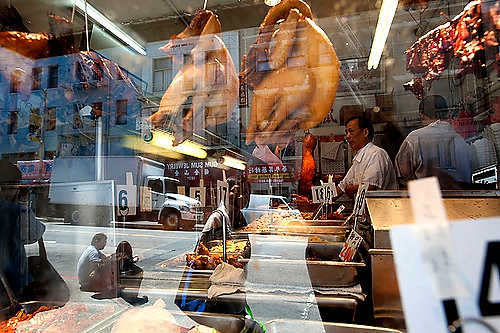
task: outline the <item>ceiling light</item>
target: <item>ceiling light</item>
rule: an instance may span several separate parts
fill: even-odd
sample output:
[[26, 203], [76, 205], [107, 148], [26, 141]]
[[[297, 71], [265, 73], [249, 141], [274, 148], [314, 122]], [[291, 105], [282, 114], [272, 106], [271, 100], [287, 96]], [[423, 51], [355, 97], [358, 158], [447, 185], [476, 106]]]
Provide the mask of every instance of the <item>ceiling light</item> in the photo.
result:
[[378, 68], [380, 60], [392, 23], [398, 4], [398, 0], [383, 0], [379, 15], [374, 38], [372, 44], [372, 46], [368, 62], [368, 69], [374, 69]]
[[133, 49], [139, 53], [143, 55], [147, 55], [145, 48], [111, 21], [104, 15], [84, 0], [75, 0], [75, 4], [81, 11], [86, 12], [94, 20], [120, 40], [128, 45]]
[[229, 167], [241, 170], [245, 170], [246, 168], [246, 162], [243, 161], [229, 156], [223, 156], [223, 162], [222, 164]]
[[178, 145], [174, 146], [173, 143], [175, 139], [172, 134], [161, 131], [156, 130], [152, 130], [152, 139], [150, 143], [155, 146], [176, 152], [195, 157], [202, 159], [204, 159], [207, 157], [207, 153], [203, 147], [203, 146], [193, 141], [187, 140]]
[[264, 0], [264, 3], [269, 6], [274, 6], [281, 2], [281, 0]]

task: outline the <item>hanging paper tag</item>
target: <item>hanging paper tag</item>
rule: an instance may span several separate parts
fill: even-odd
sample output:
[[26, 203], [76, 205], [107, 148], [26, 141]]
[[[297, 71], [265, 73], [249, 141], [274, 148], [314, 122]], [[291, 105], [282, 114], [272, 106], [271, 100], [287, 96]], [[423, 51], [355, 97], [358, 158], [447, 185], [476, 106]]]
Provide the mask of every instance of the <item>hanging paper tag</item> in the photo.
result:
[[353, 211], [353, 216], [361, 216], [364, 214], [365, 206], [365, 198], [367, 190], [368, 190], [369, 184], [365, 183], [363, 183], [358, 186], [358, 189], [357, 194], [355, 200], [355, 205]]
[[217, 180], [217, 205], [221, 205], [220, 204], [222, 201], [226, 208], [229, 206], [229, 197], [228, 188], [229, 186], [227, 182], [223, 181]]

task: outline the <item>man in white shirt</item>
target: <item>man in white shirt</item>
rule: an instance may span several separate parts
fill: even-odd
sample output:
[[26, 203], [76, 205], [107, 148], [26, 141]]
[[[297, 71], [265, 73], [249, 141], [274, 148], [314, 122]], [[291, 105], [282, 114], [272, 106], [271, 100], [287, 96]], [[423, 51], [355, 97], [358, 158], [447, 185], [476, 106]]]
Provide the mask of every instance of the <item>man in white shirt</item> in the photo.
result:
[[386, 151], [376, 146], [372, 143], [374, 132], [373, 126], [369, 120], [361, 116], [356, 116], [347, 120], [345, 132], [347, 141], [353, 150], [354, 154], [353, 162], [351, 167], [344, 178], [337, 187], [338, 196], [345, 193], [351, 197], [355, 196], [358, 188], [361, 183], [369, 183], [369, 190], [393, 190], [398, 189], [395, 173], [392, 163]]
[[98, 233], [93, 236], [91, 245], [86, 248], [79, 259], [77, 267], [77, 273], [79, 282], [81, 286], [81, 290], [88, 291], [110, 291], [114, 288], [111, 257], [110, 259], [100, 250], [103, 250], [107, 242], [107, 236], [102, 233]]
[[472, 152], [469, 146], [460, 135], [456, 133], [451, 124], [443, 120], [448, 117], [448, 107], [445, 99], [438, 95], [432, 95], [424, 98], [419, 105], [419, 114], [425, 127], [412, 131], [406, 138], [400, 148], [395, 160], [397, 176], [405, 183], [410, 180], [437, 175], [442, 186], [453, 186], [446, 179], [456, 182], [465, 183], [471, 183], [472, 163]]

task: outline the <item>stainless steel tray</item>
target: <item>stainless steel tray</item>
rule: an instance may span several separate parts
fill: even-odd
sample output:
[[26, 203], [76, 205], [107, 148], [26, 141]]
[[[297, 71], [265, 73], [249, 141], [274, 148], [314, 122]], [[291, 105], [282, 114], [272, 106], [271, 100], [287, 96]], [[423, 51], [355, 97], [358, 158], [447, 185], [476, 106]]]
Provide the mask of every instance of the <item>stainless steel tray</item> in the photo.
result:
[[[359, 277], [358, 270], [366, 267], [365, 263], [355, 262], [325, 261], [297, 260], [256, 258], [248, 260], [241, 260], [247, 263], [247, 272], [251, 269], [253, 274], [247, 273], [247, 282], [264, 285], [277, 285], [307, 287], [306, 283], [310, 283], [311, 287], [321, 288], [350, 287], [359, 283]], [[298, 276], [306, 267], [309, 277]]]
[[[200, 313], [185, 311], [169, 311], [174, 317], [178, 325], [187, 328], [191, 328], [193, 326], [193, 321], [199, 324], [214, 328], [219, 332], [228, 333], [240, 333], [245, 325], [245, 321], [242, 317], [231, 315], [208, 313]], [[105, 333], [110, 332], [114, 324], [119, 318], [119, 316], [114, 316], [104, 321], [87, 332], [89, 333]]]
[[277, 320], [272, 320], [265, 323], [267, 333], [280, 333], [297, 332], [299, 327], [301, 332], [347, 333], [401, 333], [401, 331], [390, 329], [371, 326], [325, 322], [316, 321], [290, 320], [279, 319]]

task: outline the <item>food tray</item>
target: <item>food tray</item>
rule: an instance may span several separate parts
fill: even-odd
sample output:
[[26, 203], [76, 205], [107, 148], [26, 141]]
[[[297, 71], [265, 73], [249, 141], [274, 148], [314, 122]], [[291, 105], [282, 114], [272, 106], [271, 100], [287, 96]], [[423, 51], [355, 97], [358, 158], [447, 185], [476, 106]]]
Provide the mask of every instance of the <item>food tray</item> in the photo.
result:
[[[262, 258], [255, 258], [248, 260], [243, 258], [242, 262], [247, 262], [247, 282], [265, 285], [276, 285], [306, 287], [309, 283], [313, 287], [322, 287], [326, 288], [333, 287], [350, 287], [359, 283], [358, 269], [363, 269], [367, 266], [363, 263], [357, 262], [323, 261], [301, 260], [271, 259]], [[305, 272], [306, 268], [309, 278], [301, 276], [301, 272]]]
[[[238, 316], [221, 314], [207, 313], [200, 313], [185, 311], [169, 311], [175, 319], [178, 325], [186, 328], [190, 328], [198, 324], [214, 328], [219, 332], [230, 333], [240, 333], [245, 325], [245, 320]], [[111, 332], [113, 326], [120, 316], [115, 316], [89, 330], [88, 333], [106, 333]]]
[[296, 220], [290, 220], [288, 224], [282, 226], [304, 225], [302, 226], [341, 226], [345, 223], [345, 219], [340, 219], [318, 220], [314, 220], [298, 219]]
[[305, 332], [342, 333], [402, 333], [401, 331], [385, 328], [370, 326], [325, 322], [316, 321], [294, 320], [286, 319], [288, 320], [281, 319], [276, 320], [272, 320], [265, 323], [267, 333], [275, 333], [296, 332], [298, 327], [300, 327], [300, 331]]
[[311, 239], [317, 239], [318, 237], [322, 239], [334, 242], [341, 242], [345, 241], [346, 237], [344, 234], [339, 234], [317, 233], [295, 232], [287, 232], [275, 230], [273, 231], [251, 232], [234, 232], [231, 234], [232, 238], [247, 238], [251, 235], [277, 236], [285, 236], [283, 237], [289, 236], [308, 237]]
[[272, 225], [271, 228], [275, 230], [280, 232], [291, 233], [296, 233], [321, 234], [344, 235], [350, 230], [350, 226], [328, 225]]

